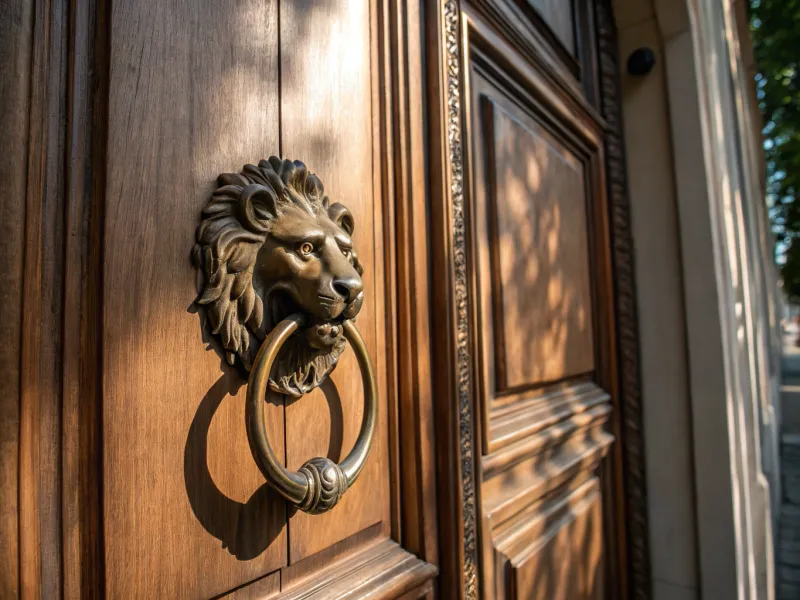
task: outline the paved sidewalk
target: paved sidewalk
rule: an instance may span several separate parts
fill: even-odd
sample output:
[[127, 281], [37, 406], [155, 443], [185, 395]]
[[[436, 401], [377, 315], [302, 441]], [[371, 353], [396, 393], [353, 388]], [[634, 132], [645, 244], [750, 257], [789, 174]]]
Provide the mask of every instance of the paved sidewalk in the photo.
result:
[[782, 363], [781, 416], [781, 459], [782, 501], [778, 535], [778, 552], [776, 570], [777, 588], [777, 600], [800, 600], [800, 348], [794, 346], [791, 339], [787, 337], [784, 341], [784, 355]]
[[776, 575], [778, 583], [778, 600], [800, 600], [800, 434], [782, 434], [782, 473], [784, 494], [781, 510], [778, 539], [778, 551]]

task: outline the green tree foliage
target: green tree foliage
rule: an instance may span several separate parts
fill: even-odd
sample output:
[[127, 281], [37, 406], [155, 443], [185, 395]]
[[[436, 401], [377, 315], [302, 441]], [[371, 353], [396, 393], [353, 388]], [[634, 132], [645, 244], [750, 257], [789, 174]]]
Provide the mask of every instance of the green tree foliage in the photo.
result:
[[784, 287], [790, 298], [800, 302], [800, 114], [800, 70], [798, 64], [800, 57], [800, 0], [750, 0], [751, 29], [758, 74], [756, 78], [758, 99], [764, 122], [764, 147], [767, 166], [767, 195], [774, 231], [777, 237]]

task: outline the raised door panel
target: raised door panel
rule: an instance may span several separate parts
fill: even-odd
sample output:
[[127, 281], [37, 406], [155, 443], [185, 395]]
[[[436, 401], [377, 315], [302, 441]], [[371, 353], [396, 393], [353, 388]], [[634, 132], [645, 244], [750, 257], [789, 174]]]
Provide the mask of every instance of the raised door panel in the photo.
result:
[[[219, 173], [235, 171], [277, 147], [279, 139], [277, 2], [254, 0], [149, 3], [130, 0], [114, 3], [111, 15], [109, 122], [102, 292], [102, 410], [105, 583], [108, 597], [207, 597], [224, 592], [287, 564], [285, 503], [268, 489], [251, 456], [244, 426], [244, 387], [235, 372], [222, 368], [220, 358], [201, 339], [200, 315], [188, 311], [198, 290], [190, 257], [201, 209], [209, 199]], [[269, 433], [276, 448], [283, 448], [283, 410], [279, 399], [268, 406]]]
[[585, 106], [554, 83], [499, 37], [475, 15], [466, 20], [468, 47], [468, 104], [474, 294], [476, 375], [480, 425], [480, 485], [483, 593], [487, 597], [593, 600], [605, 597], [604, 560], [606, 525], [600, 468], [614, 439], [609, 432], [613, 406], [605, 357], [613, 350], [607, 344], [608, 318], [601, 308], [608, 305], [607, 289], [599, 283], [608, 277], [605, 247], [609, 247], [604, 215], [602, 128]]
[[602, 496], [597, 478], [592, 478], [569, 490], [564, 496], [542, 502], [535, 514], [518, 527], [506, 531], [498, 537], [496, 560], [498, 571], [504, 574], [505, 580], [498, 594], [502, 598], [506, 591], [515, 597], [530, 600], [572, 600], [576, 599], [599, 600], [604, 597], [604, 572], [602, 560], [603, 532]]
[[593, 371], [592, 324], [586, 218], [586, 185], [583, 165], [573, 154], [532, 120], [520, 121], [488, 97], [483, 96], [483, 118], [490, 144], [489, 175], [492, 184], [490, 206], [494, 223], [493, 239], [490, 244], [493, 261], [493, 297], [494, 301], [496, 384], [498, 391], [531, 386]]

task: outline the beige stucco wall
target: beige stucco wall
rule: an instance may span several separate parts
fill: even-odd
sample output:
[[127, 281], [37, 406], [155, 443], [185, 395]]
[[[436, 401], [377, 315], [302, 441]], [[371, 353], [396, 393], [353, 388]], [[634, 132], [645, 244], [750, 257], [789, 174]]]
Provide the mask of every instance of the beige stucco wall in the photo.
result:
[[655, 599], [734, 598], [767, 599], [773, 597], [773, 492], [778, 486], [776, 421], [777, 375], [773, 269], [763, 196], [764, 172], [752, 79], [754, 72], [742, 0], [614, 0], [622, 64], [634, 49], [647, 45], [656, 52], [657, 66], [643, 78], [623, 74], [622, 86], [639, 305], [644, 414], [653, 588]]

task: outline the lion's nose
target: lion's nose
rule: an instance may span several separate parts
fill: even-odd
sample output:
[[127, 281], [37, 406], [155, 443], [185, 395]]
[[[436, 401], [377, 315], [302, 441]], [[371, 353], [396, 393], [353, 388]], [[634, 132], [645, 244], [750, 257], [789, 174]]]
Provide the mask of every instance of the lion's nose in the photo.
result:
[[356, 298], [363, 288], [362, 281], [358, 278], [338, 278], [333, 281], [332, 286], [335, 292], [343, 298], [347, 302], [349, 302]]

